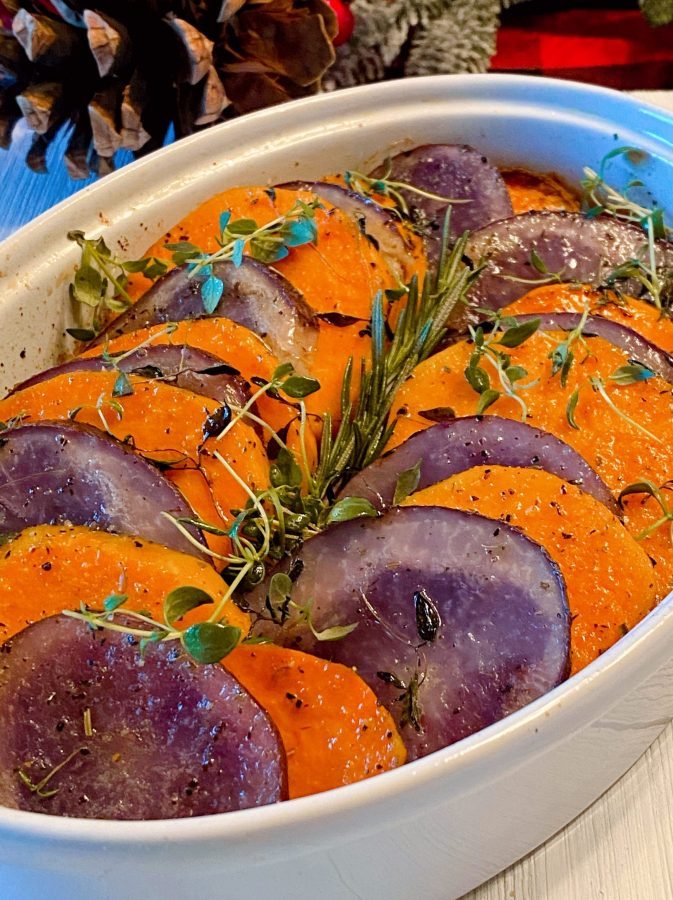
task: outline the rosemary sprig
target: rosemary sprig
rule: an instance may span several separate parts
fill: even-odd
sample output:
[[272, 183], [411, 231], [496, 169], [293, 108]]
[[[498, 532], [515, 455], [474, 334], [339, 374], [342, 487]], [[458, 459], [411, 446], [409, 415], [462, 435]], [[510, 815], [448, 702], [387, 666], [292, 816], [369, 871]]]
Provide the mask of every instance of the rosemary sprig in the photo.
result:
[[359, 396], [354, 403], [351, 398], [352, 360], [346, 368], [341, 393], [341, 420], [336, 435], [332, 436], [332, 421], [329, 415], [325, 416], [319, 461], [310, 490], [311, 496], [321, 500], [332, 495], [348, 477], [373, 462], [382, 452], [394, 429], [390, 414], [394, 395], [415, 367], [433, 352], [446, 333], [446, 324], [452, 311], [465, 300], [466, 295], [477, 274], [462, 262], [468, 235], [458, 239], [449, 252], [447, 248], [448, 219], [445, 228], [444, 249], [436, 277], [426, 276], [421, 287], [415, 277], [409, 284], [406, 304], [400, 313], [392, 340], [387, 343], [381, 296], [374, 300], [371, 323], [372, 347], [370, 364], [362, 366]]
[[53, 797], [59, 792], [59, 788], [46, 789], [48, 785], [57, 774], [74, 760], [79, 755], [87, 751], [87, 748], [79, 747], [74, 750], [58, 764], [53, 767], [47, 773], [40, 781], [34, 782], [30, 776], [23, 768], [19, 768], [17, 772], [18, 777], [21, 782], [30, 792], [35, 794], [42, 799], [47, 799]]

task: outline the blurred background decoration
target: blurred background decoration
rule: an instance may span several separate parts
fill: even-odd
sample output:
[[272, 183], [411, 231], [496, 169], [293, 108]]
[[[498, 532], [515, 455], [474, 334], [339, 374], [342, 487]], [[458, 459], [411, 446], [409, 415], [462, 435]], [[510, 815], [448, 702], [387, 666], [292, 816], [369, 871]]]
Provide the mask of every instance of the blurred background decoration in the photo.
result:
[[320, 91], [383, 79], [436, 73], [479, 72], [488, 70], [537, 72], [624, 88], [673, 87], [673, 25], [673, 0], [635, 0], [543, 2], [539, 0], [351, 0], [124, 0], [102, 0], [91, 6], [81, 0], [0, 0], [0, 147], [9, 148], [14, 133], [33, 132], [25, 161], [34, 171], [46, 171], [47, 150], [57, 137], [69, 175], [76, 180], [111, 171], [116, 157], [141, 156], [169, 140], [247, 112]]

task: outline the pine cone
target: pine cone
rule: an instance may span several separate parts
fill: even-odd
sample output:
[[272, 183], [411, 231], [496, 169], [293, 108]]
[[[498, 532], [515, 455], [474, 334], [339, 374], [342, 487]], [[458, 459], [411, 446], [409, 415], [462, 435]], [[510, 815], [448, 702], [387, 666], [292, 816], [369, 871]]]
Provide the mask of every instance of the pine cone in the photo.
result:
[[0, 147], [9, 147], [13, 126], [21, 116], [36, 135], [26, 161], [35, 171], [45, 171], [46, 148], [63, 127], [71, 129], [64, 161], [73, 179], [112, 170], [115, 151], [124, 147], [139, 156], [161, 145], [172, 125], [178, 138], [225, 118], [317, 91], [324, 73], [334, 61], [333, 38], [337, 31], [336, 17], [326, 0], [102, 0], [92, 9], [79, 0], [0, 0], [5, 27], [0, 27]]

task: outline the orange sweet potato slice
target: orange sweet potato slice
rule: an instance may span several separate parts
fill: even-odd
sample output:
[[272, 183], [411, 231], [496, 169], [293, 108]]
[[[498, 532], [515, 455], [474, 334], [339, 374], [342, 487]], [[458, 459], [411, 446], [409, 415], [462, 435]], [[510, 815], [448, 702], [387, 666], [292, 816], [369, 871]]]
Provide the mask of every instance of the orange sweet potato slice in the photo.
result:
[[[278, 365], [278, 361], [260, 338], [247, 328], [223, 317], [179, 321], [173, 324], [173, 330], [167, 334], [166, 325], [162, 324], [124, 334], [108, 342], [105, 346], [108, 352], [113, 355], [133, 349], [147, 341], [156, 344], [189, 345], [213, 354], [238, 370], [249, 383], [254, 378], [269, 380]], [[281, 403], [263, 395], [256, 403], [262, 418], [276, 429], [283, 428], [295, 413]], [[87, 350], [81, 355], [88, 357], [100, 355], [104, 349], [101, 345]], [[257, 390], [253, 383], [252, 390]]]
[[533, 210], [566, 210], [572, 212], [577, 212], [581, 209], [578, 197], [553, 173], [535, 173], [522, 169], [506, 169], [501, 172], [509, 194], [513, 209], [516, 215]]
[[587, 285], [554, 284], [537, 287], [506, 307], [502, 313], [507, 315], [530, 314], [565, 311], [570, 312], [583, 312], [587, 305], [592, 316], [602, 316], [625, 326], [636, 332], [667, 352], [673, 353], [673, 320], [661, 314], [653, 305], [642, 300], [624, 295], [618, 299], [614, 294], [597, 292]]
[[239, 646], [223, 661], [226, 666], [269, 714], [279, 730], [287, 755], [290, 798], [305, 796], [359, 781], [403, 764], [406, 758], [406, 751], [391, 716], [378, 702], [374, 693], [352, 669], [295, 650], [268, 644], [252, 646]]
[[[33, 622], [68, 609], [78, 609], [81, 603], [100, 610], [103, 600], [111, 594], [128, 594], [126, 608], [137, 611], [146, 610], [157, 620], [162, 621], [162, 605], [165, 598], [175, 587], [190, 586], [202, 589], [217, 601], [227, 590], [225, 583], [207, 562], [142, 539], [96, 531], [82, 527], [45, 525], [27, 529], [3, 547], [0, 556], [0, 643]], [[239, 627], [245, 635], [249, 628], [249, 617], [232, 603], [227, 603], [225, 617], [227, 623]], [[180, 625], [182, 627], [207, 618], [211, 607], [206, 605], [188, 614]]]
[[[564, 388], [558, 374], [552, 377], [549, 351], [567, 337], [565, 333], [535, 333], [521, 345], [508, 351], [512, 364], [524, 367], [529, 373], [524, 382], [538, 380], [536, 385], [522, 393], [527, 406], [527, 423], [556, 435], [576, 449], [598, 473], [616, 495], [628, 485], [646, 478], [659, 486], [673, 477], [673, 462], [670, 452], [673, 441], [673, 394], [669, 384], [656, 377], [622, 387], [609, 379], [610, 375], [629, 362], [624, 352], [599, 337], [587, 338], [588, 356], [580, 346]], [[450, 406], [459, 417], [476, 413], [478, 396], [468, 383], [464, 373], [474, 346], [462, 340], [423, 362], [397, 394], [392, 409], [402, 411], [389, 446], [395, 446], [411, 434], [433, 424], [421, 415], [422, 411], [438, 406]], [[673, 584], [673, 547], [666, 529], [660, 529], [641, 542], [644, 548], [657, 563], [656, 571], [659, 595], [663, 595]], [[642, 502], [642, 498], [630, 496], [625, 499], [625, 522], [634, 536], [658, 518], [660, 512], [654, 501]], [[507, 397], [500, 397], [486, 412], [510, 418], [520, 418], [523, 412], [517, 402]], [[600, 376], [604, 385], [604, 391], [621, 413], [616, 412], [590, 384], [589, 376]], [[579, 393], [574, 416], [578, 428], [571, 427], [567, 413], [569, 400], [576, 389]]]
[[574, 674], [602, 653], [649, 612], [657, 601], [652, 563], [643, 549], [617, 518], [602, 504], [575, 486], [543, 470], [497, 466], [474, 467], [410, 496], [404, 505], [437, 505], [477, 512], [520, 528], [532, 539], [543, 546], [558, 565], [565, 580], [572, 619], [571, 634], [571, 665]]
[[[158, 381], [129, 376], [134, 393], [120, 397], [112, 396], [117, 373], [104, 371], [90, 372], [81, 371], [59, 376], [25, 389], [0, 401], [0, 420], [23, 414], [30, 419], [67, 419], [78, 408], [77, 421], [105, 428], [114, 436], [122, 440], [131, 435], [136, 450], [148, 458], [177, 466], [166, 473], [178, 486], [199, 516], [210, 523], [217, 514], [221, 524], [233, 521], [229, 510], [244, 506], [248, 495], [238, 482], [213, 455], [217, 450], [251, 489], [263, 488], [268, 482], [268, 463], [265, 452], [254, 430], [240, 421], [220, 441], [213, 437], [204, 441], [204, 425], [209, 415], [218, 409], [217, 402]], [[209, 543], [218, 552], [228, 552], [229, 540], [208, 535]], [[205, 490], [204, 475], [210, 490]]]
[[[309, 305], [317, 311], [369, 318], [372, 300], [378, 291], [397, 286], [384, 257], [361, 232], [356, 222], [327, 203], [323, 203], [324, 208], [316, 210], [315, 216], [318, 232], [317, 244], [309, 244], [294, 248], [287, 257], [273, 264], [304, 296]], [[273, 191], [263, 187], [244, 187], [230, 189], [210, 199], [192, 212], [148, 249], [147, 254], [169, 260], [172, 254], [164, 245], [188, 240], [206, 251], [213, 252], [218, 249], [219, 218], [222, 211], [231, 210], [232, 219], [245, 218], [253, 219], [261, 226], [288, 212], [299, 198], [308, 203], [316, 198], [309, 192], [278, 188]], [[148, 280], [141, 275], [131, 277], [127, 291], [136, 299], [150, 286]]]

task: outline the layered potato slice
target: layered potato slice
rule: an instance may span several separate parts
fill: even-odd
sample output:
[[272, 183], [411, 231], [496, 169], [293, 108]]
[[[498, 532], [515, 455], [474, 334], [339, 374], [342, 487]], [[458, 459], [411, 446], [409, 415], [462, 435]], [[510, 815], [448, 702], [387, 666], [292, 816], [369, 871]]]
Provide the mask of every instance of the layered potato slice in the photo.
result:
[[404, 505], [436, 505], [475, 511], [518, 527], [532, 539], [543, 546], [558, 565], [566, 585], [571, 615], [571, 673], [577, 672], [603, 652], [631, 628], [653, 608], [657, 599], [654, 571], [651, 561], [643, 549], [619, 520], [601, 503], [577, 487], [548, 472], [532, 468], [519, 468], [492, 465], [473, 468], [411, 495]]
[[[212, 418], [220, 409], [215, 401], [163, 383], [159, 380], [134, 375], [128, 376], [132, 393], [121, 396], [115, 390], [117, 372], [96, 371], [62, 375], [20, 391], [0, 401], [0, 420], [23, 415], [31, 420], [74, 418], [78, 421], [101, 428], [120, 440], [128, 440], [140, 454], [166, 468], [166, 476], [178, 487], [198, 516], [205, 521], [226, 528], [234, 520], [230, 510], [245, 506], [250, 490], [263, 489], [268, 484], [268, 461], [262, 443], [253, 428], [240, 421], [220, 437], [214, 434], [221, 427]], [[215, 535], [207, 535], [213, 550], [227, 554], [230, 540]], [[235, 478], [217, 457], [216, 453], [222, 456], [236, 473]]]
[[[612, 380], [610, 376], [630, 362], [626, 353], [598, 337], [585, 338], [586, 348], [576, 348], [577, 355], [564, 385], [559, 374], [553, 375], [549, 355], [568, 336], [561, 332], [537, 332], [519, 346], [507, 350], [512, 365], [523, 367], [527, 373], [522, 382], [532, 387], [520, 391], [527, 423], [558, 436], [580, 453], [602, 478], [616, 496], [629, 485], [647, 479], [660, 486], [673, 477], [673, 463], [670, 453], [673, 437], [673, 394], [671, 385], [657, 377], [624, 385]], [[450, 406], [456, 416], [472, 415], [477, 411], [480, 398], [464, 376], [475, 346], [463, 339], [420, 364], [397, 394], [393, 407], [400, 415], [389, 446], [396, 446], [412, 434], [433, 424], [422, 414], [429, 406]], [[660, 528], [641, 541], [643, 548], [656, 562], [657, 593], [663, 597], [673, 583], [673, 550], [667, 529]], [[632, 534], [637, 535], [660, 518], [661, 511], [652, 498], [634, 495], [624, 498], [624, 521]], [[523, 418], [522, 406], [516, 399], [502, 394], [485, 411], [511, 419]], [[575, 409], [568, 408], [575, 395]]]

